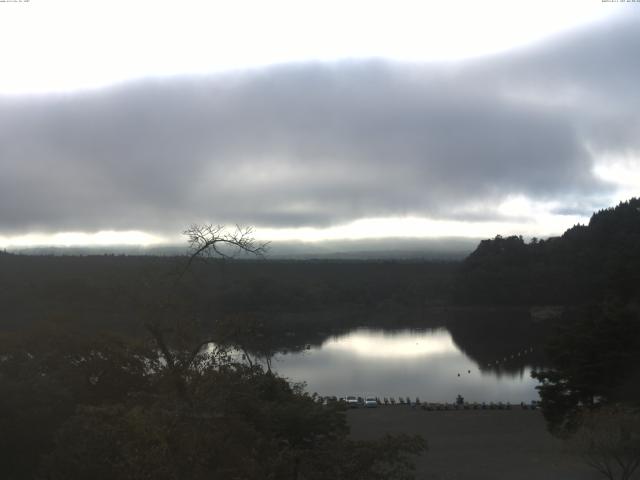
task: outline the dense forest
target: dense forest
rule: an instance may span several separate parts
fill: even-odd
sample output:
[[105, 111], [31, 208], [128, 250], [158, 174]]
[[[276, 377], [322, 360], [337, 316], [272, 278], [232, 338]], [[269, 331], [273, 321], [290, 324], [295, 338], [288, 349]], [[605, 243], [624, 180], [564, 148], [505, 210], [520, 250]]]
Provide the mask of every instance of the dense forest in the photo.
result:
[[135, 328], [149, 304], [157, 303], [172, 289], [179, 289], [181, 301], [201, 317], [214, 317], [231, 313], [278, 314], [348, 311], [392, 311], [399, 312], [449, 303], [452, 283], [458, 263], [453, 262], [347, 261], [226, 260], [218, 259], [196, 262], [178, 286], [174, 285], [175, 276], [186, 263], [186, 257], [110, 256], [36, 256], [0, 254], [0, 302], [4, 305], [0, 325], [4, 329], [24, 326], [43, 319], [70, 316], [86, 318], [93, 329], [97, 326], [120, 329]]
[[482, 241], [474, 252], [465, 259], [455, 282], [454, 298], [457, 303], [481, 305], [572, 305], [604, 300], [612, 296], [625, 301], [640, 299], [640, 199], [634, 198], [617, 206], [594, 213], [587, 226], [577, 225], [567, 230], [563, 235], [543, 240], [533, 239], [528, 243], [520, 236], [500, 237]]

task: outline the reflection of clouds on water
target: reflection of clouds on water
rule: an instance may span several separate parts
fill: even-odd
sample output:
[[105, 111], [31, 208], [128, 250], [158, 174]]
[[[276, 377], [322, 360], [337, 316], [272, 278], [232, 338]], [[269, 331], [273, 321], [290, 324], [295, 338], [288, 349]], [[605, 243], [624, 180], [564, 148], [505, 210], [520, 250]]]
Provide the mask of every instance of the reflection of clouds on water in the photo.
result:
[[444, 329], [434, 330], [427, 332], [405, 330], [397, 332], [386, 332], [382, 330], [358, 329], [346, 335], [332, 338], [325, 342], [321, 348], [326, 351], [345, 351], [362, 357], [383, 357], [387, 359], [439, 355], [458, 351], [448, 331]]
[[516, 375], [496, 375], [479, 369], [476, 363], [460, 351], [455, 345], [446, 329], [418, 331], [403, 330], [394, 332], [378, 330], [360, 329], [328, 340], [320, 347], [305, 352], [276, 355], [273, 366], [276, 371], [293, 381], [306, 381], [308, 391], [326, 395], [342, 396], [347, 394], [387, 396], [419, 397], [426, 401], [453, 402], [457, 394], [461, 394], [469, 401], [495, 401], [514, 402], [527, 401], [539, 398], [535, 389], [536, 382], [532, 379], [528, 368]]

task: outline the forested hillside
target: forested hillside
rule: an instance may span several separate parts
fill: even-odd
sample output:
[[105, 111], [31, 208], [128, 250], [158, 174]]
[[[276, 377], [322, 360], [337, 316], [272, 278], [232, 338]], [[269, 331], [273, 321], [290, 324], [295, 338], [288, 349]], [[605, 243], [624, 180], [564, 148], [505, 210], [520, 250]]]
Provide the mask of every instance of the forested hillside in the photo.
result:
[[22, 328], [41, 321], [72, 319], [93, 329], [125, 330], [129, 332], [140, 328], [144, 319], [172, 290], [192, 316], [210, 320], [231, 314], [271, 315], [295, 314], [310, 317], [314, 314], [343, 312], [367, 314], [392, 311], [398, 316], [404, 310], [419, 310], [426, 305], [439, 305], [450, 302], [451, 287], [458, 262], [330, 261], [209, 260], [194, 263], [188, 274], [176, 285], [175, 280], [187, 262], [186, 257], [98, 256], [34, 256], [2, 254], [0, 258], [0, 303], [4, 306], [0, 318], [0, 329]]
[[528, 243], [520, 236], [500, 237], [482, 241], [474, 252], [464, 261], [456, 281], [454, 295], [456, 302], [464, 304], [504, 304], [513, 305], [576, 304], [601, 301], [612, 296], [625, 302], [640, 298], [640, 198], [634, 198], [611, 208], [605, 209], [593, 214], [587, 226], [577, 225], [567, 230], [562, 236], [541, 240], [533, 239]]

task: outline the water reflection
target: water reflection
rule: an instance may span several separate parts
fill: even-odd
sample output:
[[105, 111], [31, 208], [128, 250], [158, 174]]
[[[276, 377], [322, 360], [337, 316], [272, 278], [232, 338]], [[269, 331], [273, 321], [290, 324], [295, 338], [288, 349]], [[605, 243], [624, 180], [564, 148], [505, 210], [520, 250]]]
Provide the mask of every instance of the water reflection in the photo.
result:
[[397, 359], [404, 359], [408, 357], [419, 357], [441, 355], [458, 351], [449, 332], [443, 328], [428, 331], [429, 333], [425, 335], [425, 331], [408, 330], [396, 331], [391, 331], [363, 329], [357, 330], [345, 335], [334, 337], [327, 341], [320, 347], [325, 351], [342, 351], [365, 357], [378, 357], [390, 360]]
[[280, 374], [294, 381], [305, 381], [309, 391], [325, 395], [343, 396], [349, 394], [387, 396], [419, 397], [423, 400], [438, 402], [452, 402], [459, 393], [468, 401], [487, 402], [493, 401], [514, 402], [528, 401], [539, 398], [535, 389], [536, 382], [530, 377], [531, 368], [523, 363], [518, 369], [505, 372], [480, 368], [477, 363], [459, 349], [447, 329], [390, 331], [362, 328], [327, 340], [321, 345], [302, 352], [275, 355], [273, 366]]

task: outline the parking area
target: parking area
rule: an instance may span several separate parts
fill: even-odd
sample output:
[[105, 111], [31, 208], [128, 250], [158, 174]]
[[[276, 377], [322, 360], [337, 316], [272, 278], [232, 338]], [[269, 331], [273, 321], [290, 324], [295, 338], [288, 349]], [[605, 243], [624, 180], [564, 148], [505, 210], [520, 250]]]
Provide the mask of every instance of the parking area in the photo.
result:
[[600, 478], [597, 473], [584, 465], [581, 459], [567, 453], [562, 442], [548, 434], [544, 420], [539, 410], [524, 410], [520, 408], [497, 410], [425, 410], [404, 405], [395, 405], [369, 409], [352, 409], [347, 412], [347, 417], [352, 430], [352, 436], [357, 439], [373, 439], [388, 433], [420, 434], [428, 441], [428, 452], [417, 461], [417, 478], [428, 480], [499, 480], [503, 479], [536, 480], [587, 480]]

